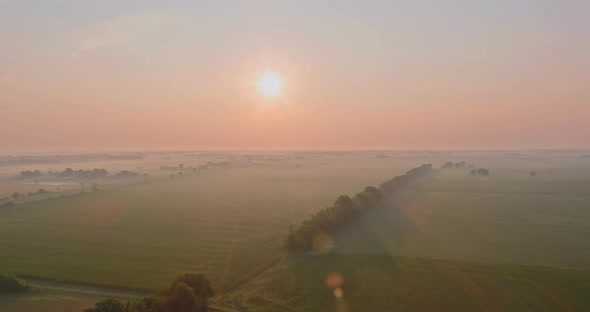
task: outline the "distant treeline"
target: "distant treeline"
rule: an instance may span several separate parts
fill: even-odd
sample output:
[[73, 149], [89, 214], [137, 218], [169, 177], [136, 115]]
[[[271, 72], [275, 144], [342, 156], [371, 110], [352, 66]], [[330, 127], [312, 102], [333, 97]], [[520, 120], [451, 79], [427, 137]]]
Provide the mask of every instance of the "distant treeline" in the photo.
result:
[[[107, 176], [109, 172], [106, 170], [101, 168], [97, 168], [90, 170], [84, 170], [80, 169], [78, 170], [74, 170], [71, 168], [67, 168], [60, 172], [49, 171], [45, 173], [48, 175], [56, 175], [60, 178], [67, 178], [71, 177], [83, 179], [94, 179], [103, 177]], [[28, 170], [20, 172], [20, 178], [34, 178], [42, 176], [42, 172], [38, 170]]]
[[62, 172], [57, 173], [57, 176], [61, 178], [66, 178], [71, 177], [83, 179], [92, 179], [101, 178], [107, 176], [109, 172], [106, 170], [101, 168], [101, 169], [97, 168], [90, 170], [84, 170], [80, 169], [78, 170], [74, 170], [70, 168], [67, 168]]
[[36, 170], [30, 171], [32, 170], [27, 170], [25, 171], [21, 171], [20, 176], [22, 178], [32, 178], [39, 177], [43, 174], [38, 170]]
[[[473, 169], [471, 168], [475, 168], [475, 164], [466, 164], [464, 161], [460, 162], [454, 163], [450, 161], [448, 162], [447, 162], [440, 167], [443, 169], [462, 169], [467, 168], [471, 169], [470, 174], [474, 176], [477, 175], [487, 176], [491, 174], [489, 170], [485, 168]], [[532, 173], [531, 176], [533, 176]]]
[[[72, 178], [83, 180], [93, 179], [97, 179], [106, 177], [110, 173], [106, 169], [100, 168], [95, 168], [91, 170], [75, 170], [71, 168], [67, 168], [63, 171], [59, 172], [50, 171], [46, 172], [47, 175], [52, 176], [56, 176], [63, 179]], [[38, 170], [27, 170], [20, 173], [20, 178], [34, 178], [42, 176], [42, 173]], [[125, 177], [140, 176], [141, 174], [133, 171], [127, 170], [123, 170], [115, 174], [116, 177]]]
[[231, 165], [231, 162], [225, 161], [216, 162], [208, 161], [207, 163], [196, 168], [192, 167], [185, 167], [183, 163], [177, 166], [168, 166], [162, 165], [160, 168], [161, 171], [193, 171], [191, 172], [200, 171], [204, 171], [211, 167], [222, 167]]
[[447, 169], [452, 168], [456, 168], [460, 169], [468, 167], [468, 168], [472, 168], [475, 166], [472, 164], [467, 165], [466, 163], [462, 161], [462, 162], [455, 163], [448, 161], [450, 162], [448, 162], [441, 166], [441, 168]]
[[127, 170], [124, 170], [119, 172], [114, 176], [119, 177], [129, 177], [138, 176], [141, 174], [136, 172]]
[[4, 155], [0, 155], [0, 166], [7, 165], [19, 165], [41, 163], [69, 163], [85, 161], [99, 161], [122, 160], [139, 160], [143, 159], [143, 156], [139, 154], [118, 154], [114, 155], [106, 154], [86, 154], [82, 155], [22, 155], [16, 156]]
[[165, 171], [191, 171], [193, 172], [198, 171], [202, 171], [207, 170], [207, 165], [202, 165], [197, 168], [191, 166], [187, 167], [184, 166], [184, 164], [179, 164], [179, 166], [164, 166], [164, 165], [160, 167], [160, 170]]
[[288, 250], [295, 251], [309, 251], [314, 250], [313, 239], [319, 235], [333, 233], [342, 226], [360, 218], [366, 211], [378, 207], [381, 203], [384, 197], [392, 194], [409, 183], [416, 178], [430, 172], [432, 165], [428, 164], [409, 170], [406, 174], [394, 177], [394, 178], [381, 184], [379, 188], [371, 186], [365, 188], [362, 192], [358, 193], [352, 198], [346, 195], [339, 196], [331, 207], [325, 208], [313, 215], [308, 219], [304, 221], [296, 228], [292, 228], [285, 241], [285, 246]]

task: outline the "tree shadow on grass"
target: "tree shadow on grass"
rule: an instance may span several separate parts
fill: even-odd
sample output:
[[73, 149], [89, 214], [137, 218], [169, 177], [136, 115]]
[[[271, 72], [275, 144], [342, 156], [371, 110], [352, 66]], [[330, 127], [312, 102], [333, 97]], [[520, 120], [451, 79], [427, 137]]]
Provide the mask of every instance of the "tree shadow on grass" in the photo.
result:
[[335, 247], [335, 252], [386, 255], [392, 255], [392, 247], [405, 244], [405, 236], [419, 230], [414, 221], [409, 216], [413, 209], [417, 209], [419, 198], [423, 195], [419, 192], [411, 191], [399, 191], [385, 199], [380, 207], [367, 212], [362, 218], [351, 224], [344, 227], [334, 235]]

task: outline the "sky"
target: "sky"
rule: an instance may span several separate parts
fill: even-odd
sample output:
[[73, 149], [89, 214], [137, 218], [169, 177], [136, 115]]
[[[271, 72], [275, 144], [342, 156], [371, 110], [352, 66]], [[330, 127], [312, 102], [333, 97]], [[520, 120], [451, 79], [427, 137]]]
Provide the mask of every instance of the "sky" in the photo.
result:
[[[0, 153], [44, 151], [144, 150], [367, 149], [590, 149], [590, 1], [563, 0], [415, 1], [200, 1], [0, 0]], [[282, 95], [265, 98], [256, 87], [257, 78], [270, 70], [283, 80]]]

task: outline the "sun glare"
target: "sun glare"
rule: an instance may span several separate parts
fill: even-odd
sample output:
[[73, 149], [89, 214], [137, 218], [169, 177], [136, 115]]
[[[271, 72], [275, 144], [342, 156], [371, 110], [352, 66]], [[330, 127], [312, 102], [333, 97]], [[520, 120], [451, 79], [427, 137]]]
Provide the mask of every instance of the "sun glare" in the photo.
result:
[[268, 72], [262, 75], [261, 75], [257, 83], [257, 86], [260, 92], [266, 97], [272, 97], [280, 94], [282, 89], [282, 82], [280, 78], [276, 74], [272, 72]]

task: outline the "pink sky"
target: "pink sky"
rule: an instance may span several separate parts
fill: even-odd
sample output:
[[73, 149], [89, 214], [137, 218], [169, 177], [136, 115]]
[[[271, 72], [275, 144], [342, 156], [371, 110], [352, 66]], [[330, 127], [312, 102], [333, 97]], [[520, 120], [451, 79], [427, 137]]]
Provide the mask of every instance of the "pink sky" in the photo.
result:
[[[116, 8], [94, 0], [83, 7], [70, 0], [51, 7], [43, 2], [7, 2], [0, 7], [0, 152], [61, 150], [142, 149], [463, 149], [590, 148], [590, 11], [590, 5], [583, 2], [527, 1], [507, 8], [502, 1], [465, 2], [452, 6], [423, 2], [420, 6], [402, 2], [310, 2], [280, 1], [191, 3], [131, 2]], [[280, 98], [264, 99], [255, 88], [256, 77], [270, 68], [284, 79], [284, 93]]]

